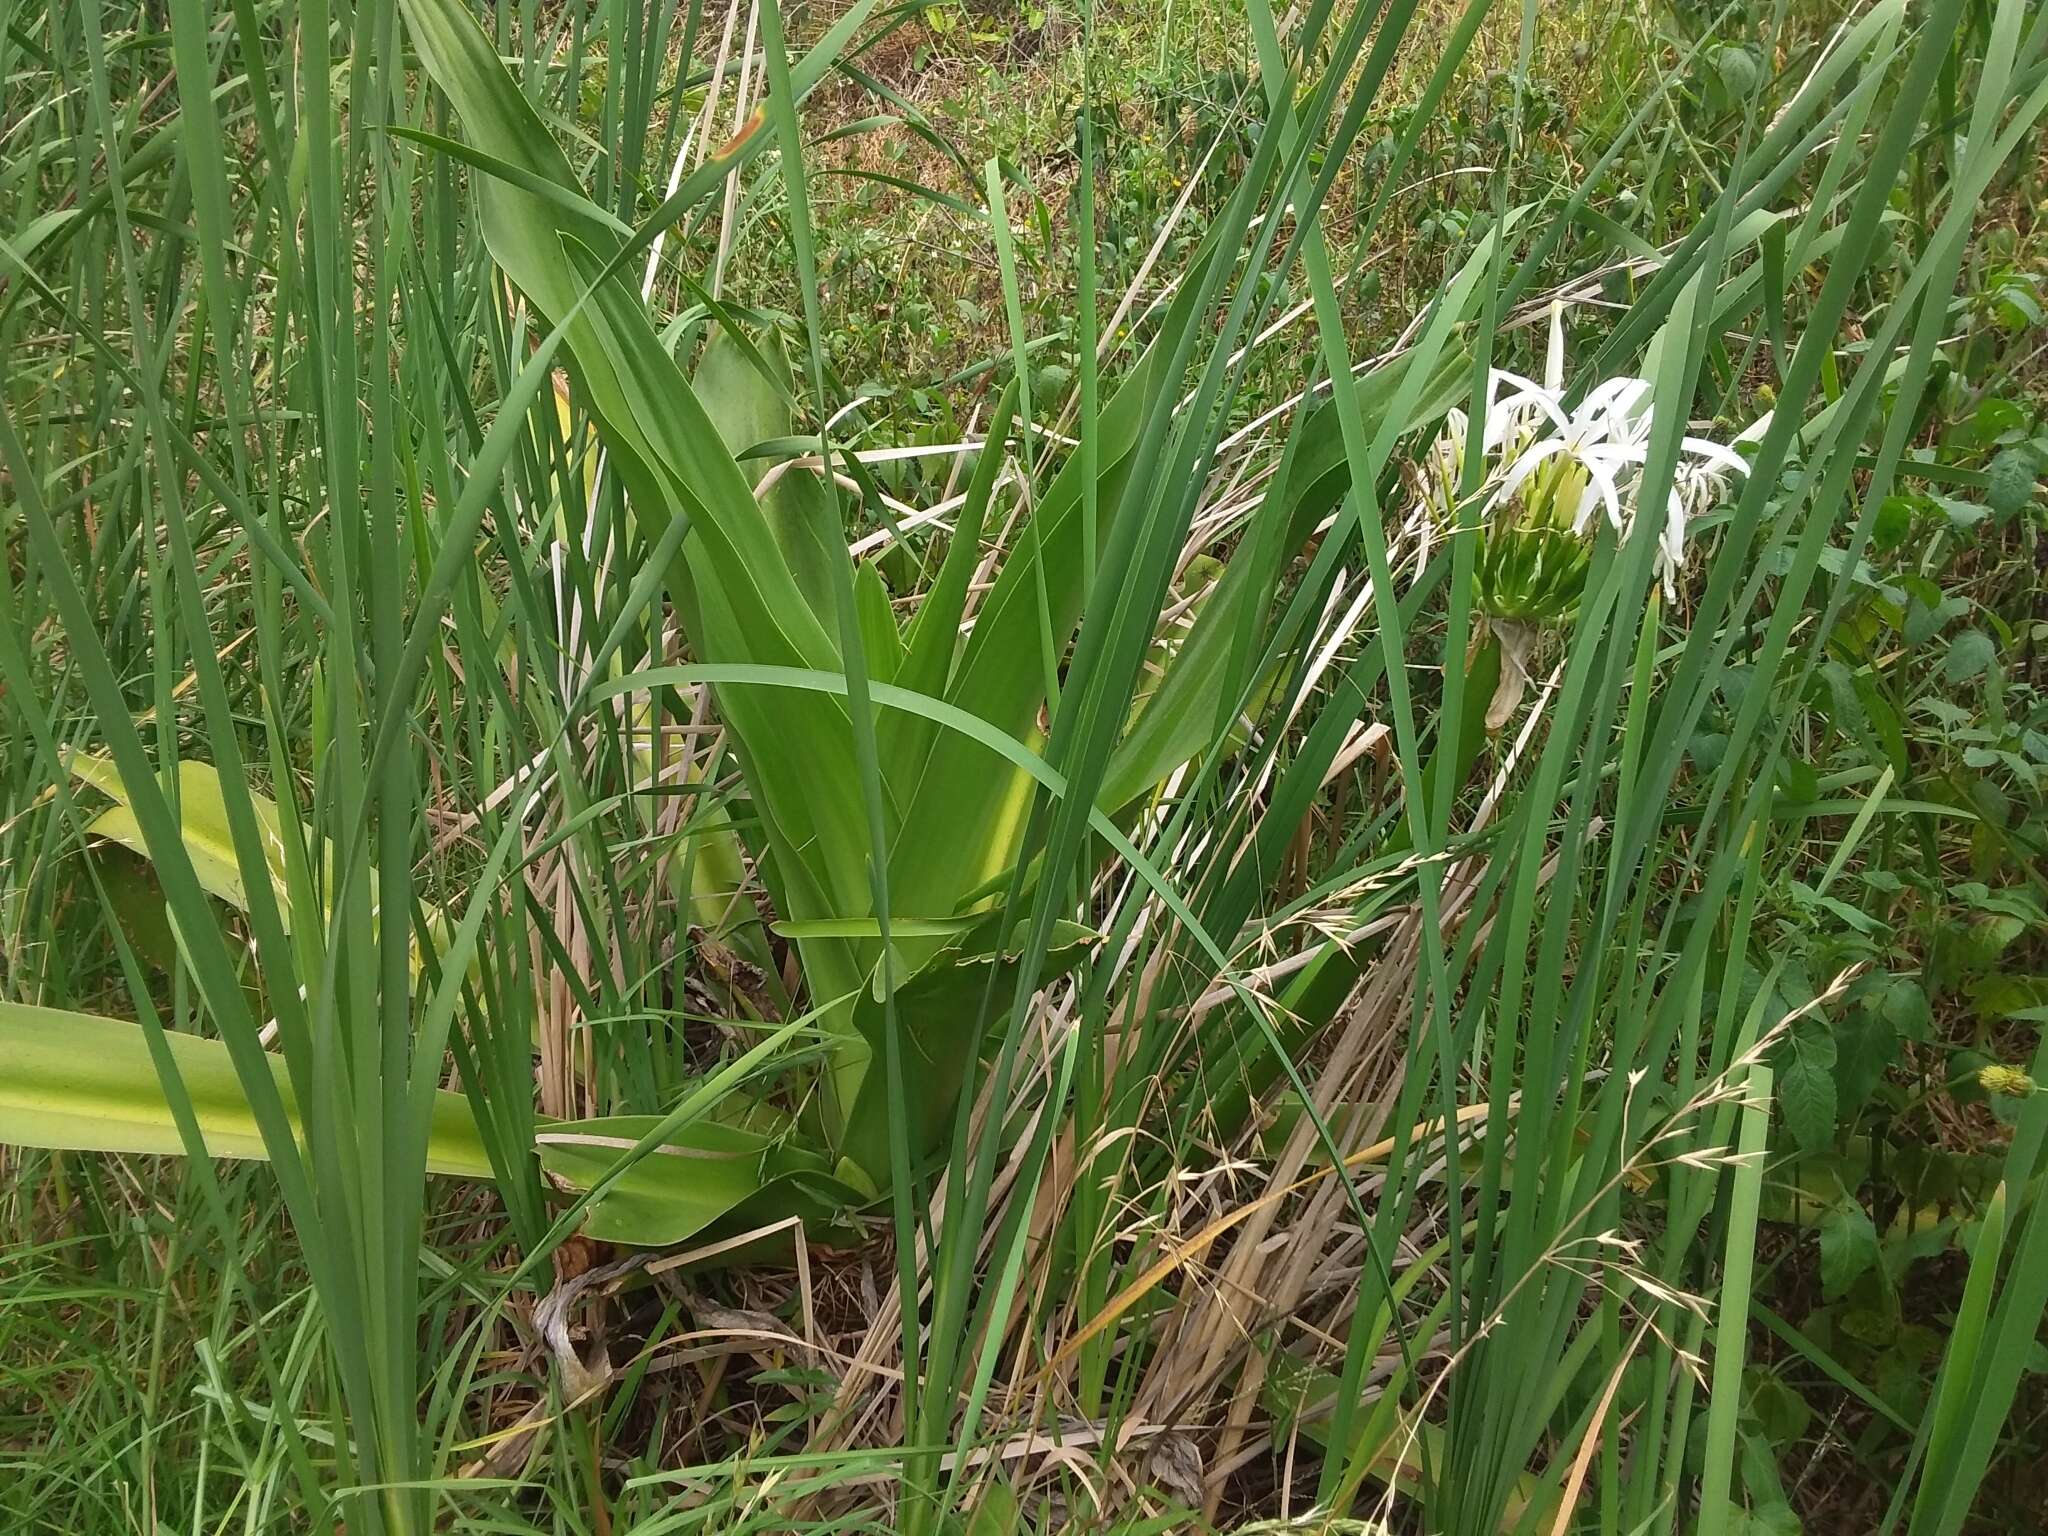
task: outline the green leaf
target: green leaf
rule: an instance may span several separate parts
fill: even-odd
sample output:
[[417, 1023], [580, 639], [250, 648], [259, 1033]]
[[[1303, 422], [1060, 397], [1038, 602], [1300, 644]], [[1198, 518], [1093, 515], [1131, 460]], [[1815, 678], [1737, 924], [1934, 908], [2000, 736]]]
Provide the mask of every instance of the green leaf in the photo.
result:
[[1754, 54], [1744, 47], [1729, 45], [1716, 48], [1712, 54], [1713, 64], [1719, 83], [1730, 101], [1739, 102], [1746, 99], [1756, 88], [1762, 76], [1762, 68]]
[[2014, 914], [1998, 912], [1979, 912], [1964, 922], [1953, 926], [1944, 933], [1943, 956], [1957, 971], [1967, 975], [1988, 971], [2008, 947], [2026, 931], [2027, 923]]
[[[788, 385], [789, 368], [778, 338], [772, 331], [758, 349], [727, 328], [720, 327], [706, 345], [691, 383], [728, 451], [740, 460], [750, 483], [758, 487], [770, 469], [765, 463], [741, 457], [761, 443], [789, 438], [795, 425]], [[832, 561], [847, 559], [843, 538], [834, 538], [828, 499], [815, 470], [793, 466], [775, 471], [776, 481], [760, 499], [760, 510], [814, 614], [832, 614]], [[816, 440], [805, 440], [803, 451], [815, 455]]]
[[1894, 549], [1903, 543], [1910, 531], [1914, 513], [1919, 505], [1915, 498], [1909, 495], [1895, 494], [1884, 498], [1874, 521], [1871, 536], [1874, 547], [1880, 550]]
[[1833, 1068], [1836, 1054], [1831, 1034], [1824, 1030], [1803, 1030], [1794, 1034], [1778, 1078], [1778, 1099], [1788, 1129], [1803, 1151], [1819, 1151], [1832, 1143], [1837, 1123], [1837, 1098]]
[[1981, 523], [1990, 513], [1991, 509], [1981, 504], [1964, 499], [1946, 496], [1937, 496], [1932, 499], [1946, 516], [1951, 527], [1960, 532], [1966, 532]]
[[1016, 1496], [1007, 1483], [994, 1481], [988, 1484], [974, 1512], [961, 1528], [964, 1536], [1016, 1536], [1025, 1529], [1022, 1509]]
[[1746, 1431], [1742, 1436], [1742, 1461], [1744, 1486], [1749, 1499], [1749, 1510], [1736, 1528], [1746, 1530], [1753, 1536], [1802, 1536], [1803, 1528], [1785, 1493], [1777, 1462], [1777, 1442]]
[[[912, 691], [944, 698], [959, 643], [958, 633], [975, 568], [982, 557], [981, 534], [1005, 462], [1008, 438], [1015, 417], [1019, 385], [1014, 376], [1004, 389], [986, 425], [982, 447], [976, 457], [966, 496], [938, 573], [920, 601], [904, 633], [906, 655], [896, 682]], [[887, 758], [907, 772], [920, 769], [937, 727], [933, 723], [897, 711], [885, 715], [878, 728]]]
[[156, 970], [168, 972], [178, 964], [178, 941], [161, 887], [151, 862], [123, 847], [108, 846], [94, 850], [89, 856], [99, 884], [111, 912], [141, 960]]
[[1868, 1098], [1898, 1055], [1898, 1032], [1879, 1001], [1874, 1000], [1852, 1010], [1835, 1032], [1838, 1050], [1834, 1071], [1840, 1112], [1853, 1114]]
[[[234, 848], [221, 781], [214, 765], [188, 758], [178, 762], [179, 786], [177, 808], [180, 837], [201, 888], [241, 912], [250, 910], [249, 889]], [[65, 762], [74, 776], [118, 801], [87, 824], [87, 833], [114, 841], [147, 861], [152, 858], [119, 770], [110, 758], [73, 753]], [[259, 829], [280, 927], [289, 935], [294, 920], [279, 809], [274, 801], [253, 791], [244, 790]], [[437, 950], [444, 945], [448, 930], [446, 915], [438, 910], [427, 911], [427, 937]], [[412, 968], [417, 973], [421, 964], [418, 942], [413, 943]], [[377, 884], [374, 866], [366, 874], [371, 887]]]
[[[908, 1141], [914, 1156], [921, 1156], [937, 1145], [982, 1044], [973, 1027], [991, 983], [997, 989], [989, 1027], [996, 1030], [1007, 1017], [1023, 934], [1021, 924], [1013, 927], [1012, 942], [997, 956], [995, 924], [984, 916], [977, 931], [897, 985], [893, 999], [906, 1047], [905, 1081], [915, 1087], [907, 1106], [911, 1118]], [[888, 1177], [888, 1105], [883, 1073], [871, 1070], [864, 1076], [842, 1139], [842, 1151], [881, 1184]], [[1080, 963], [1100, 936], [1074, 923], [1058, 922], [1039, 979], [1046, 983]], [[855, 1007], [854, 1022], [879, 1060], [882, 1048], [883, 1006], [867, 991]]]
[[[974, 625], [953, 667], [944, 697], [1014, 739], [1030, 738], [1045, 700], [1039, 592], [1042, 579], [1053, 651], [1061, 653], [1072, 638], [1081, 610], [1082, 456], [1067, 459], [1030, 512], [1029, 526], [1012, 533], [1012, 552], [976, 610]], [[915, 910], [944, 911], [1010, 866], [1019, 829], [1013, 810], [1025, 788], [1022, 776], [989, 763], [978, 746], [953, 732], [927, 733], [916, 727], [904, 733], [915, 742], [930, 737], [903, 809], [902, 828], [891, 851], [890, 886], [903, 904]], [[1141, 423], [1166, 386], [1158, 343], [1147, 351], [1100, 414], [1097, 541], [1105, 541], [1121, 510]], [[928, 686], [939, 650], [950, 649], [951, 637], [925, 627], [916, 635], [921, 685]]]
[[888, 589], [875, 565], [865, 561], [855, 567], [853, 586], [863, 647], [871, 678], [877, 683], [888, 684], [894, 681], [903, 659], [904, 649]]
[[[475, 181], [486, 245], [511, 281], [545, 317], [564, 320], [577, 403], [587, 410], [639, 516], [656, 535], [675, 516], [688, 516], [690, 532], [669, 582], [699, 653], [711, 659], [839, 670], [839, 655], [716, 423], [670, 354], [621, 268], [634, 248], [606, 224], [488, 173]], [[867, 825], [852, 764], [851, 722], [844, 700], [830, 696], [765, 700], [734, 687], [719, 692], [720, 708], [733, 730], [771, 849], [777, 896], [786, 915], [802, 918], [842, 915], [868, 908]], [[453, 0], [402, 0], [401, 9], [425, 70], [453, 103], [467, 139], [486, 153], [563, 187], [577, 186], [570, 164], [472, 16]], [[850, 991], [858, 960], [828, 950], [804, 956], [828, 996]], [[705, 166], [698, 197], [722, 180], [734, 159], [758, 149], [758, 135], [743, 134]]]
[[1943, 597], [1928, 583], [1932, 595], [1914, 593], [1910, 595], [1903, 633], [1909, 645], [1919, 646], [1935, 636], [1951, 620], [1969, 611], [1971, 606], [1967, 598], [1956, 596]]
[[[186, 1151], [142, 1026], [90, 1015], [0, 1003], [0, 1143], [97, 1152], [180, 1155]], [[781, 1136], [707, 1120], [687, 1125], [632, 1165], [586, 1213], [584, 1232], [598, 1240], [649, 1246], [676, 1244], [728, 1214], [764, 1224], [790, 1214], [821, 1222], [862, 1201], [859, 1193], [827, 1174], [823, 1159]], [[164, 1037], [208, 1151], [221, 1158], [267, 1160], [265, 1145], [224, 1042], [170, 1032]], [[592, 1189], [659, 1120], [652, 1116], [544, 1123], [538, 1136], [541, 1165], [557, 1188], [574, 1194]], [[495, 1175], [468, 1099], [445, 1089], [433, 1095], [426, 1167], [431, 1172], [489, 1181]], [[273, 1055], [270, 1064], [294, 1134], [303, 1135], [284, 1060]]]
[[1800, 905], [1832, 916], [1857, 933], [1868, 935], [1882, 931], [1885, 925], [1853, 905], [1819, 893], [1801, 881], [1794, 880], [1787, 883], [1788, 892]]
[[1813, 1410], [1803, 1397], [1780, 1376], [1764, 1366], [1752, 1366], [1744, 1372], [1745, 1409], [1748, 1416], [1768, 1439], [1780, 1444], [1795, 1441], [1805, 1434], [1812, 1421]]
[[[1351, 476], [1335, 408], [1327, 404], [1303, 423], [1285, 498], [1271, 498], [1262, 515], [1283, 520], [1269, 539], [1245, 538], [1169, 664], [1164, 678], [1150, 694], [1126, 738], [1119, 744], [1107, 770], [1101, 804], [1113, 813], [1145, 794], [1210, 742], [1225, 689], [1240, 680], [1231, 677], [1232, 648], [1243, 628], [1262, 634], [1282, 568], [1350, 486]], [[1405, 433], [1437, 420], [1452, 403], [1470, 365], [1462, 352], [1441, 357], [1401, 427]], [[1409, 372], [1405, 358], [1366, 373], [1355, 385], [1365, 429], [1377, 437], [1399, 397]]]
[[[822, 1219], [840, 1205], [859, 1204], [858, 1196], [829, 1177], [824, 1160], [784, 1139], [716, 1121], [697, 1121], [650, 1149], [585, 1210], [581, 1231], [592, 1240], [658, 1248], [682, 1243], [727, 1216], [762, 1226], [791, 1214]], [[579, 1194], [594, 1188], [660, 1121], [656, 1115], [626, 1115], [545, 1125], [536, 1136], [542, 1171], [559, 1190]]]
[[[213, 766], [190, 758], [178, 762], [178, 813], [180, 837], [192, 861], [194, 872], [204, 890], [240, 910], [248, 910], [248, 889], [235, 850], [219, 777]], [[138, 821], [129, 804], [129, 793], [112, 758], [72, 753], [65, 763], [74, 776], [118, 802], [89, 823], [88, 832], [121, 844], [147, 859], [149, 852]], [[269, 876], [282, 920], [291, 921], [285, 863], [276, 804], [252, 792], [248, 795], [263, 834]]]
[[2023, 444], [2003, 448], [1992, 460], [1987, 468], [1986, 500], [1992, 510], [2002, 516], [2009, 516], [2019, 511], [2033, 496], [2037, 478], [2036, 463], [2032, 451]]
[[1876, 1264], [1879, 1251], [1876, 1229], [1869, 1216], [1859, 1204], [1852, 1201], [1833, 1204], [1822, 1212], [1818, 1222], [1823, 1293], [1829, 1300], [1843, 1295], [1854, 1281]]
[[1959, 633], [1951, 641], [1943, 663], [1943, 677], [1949, 684], [1957, 684], [1968, 681], [1984, 674], [1996, 659], [1996, 646], [1990, 636], [1981, 630], [1973, 628]]
[[[775, 933], [790, 939], [834, 938], [880, 938], [881, 924], [873, 917], [781, 921], [771, 925]], [[942, 918], [925, 918], [891, 915], [888, 926], [893, 937], [945, 937], [970, 931], [985, 919], [976, 915]]]
[[1878, 1005], [1879, 1011], [1900, 1038], [1917, 1041], [1927, 1039], [1932, 1027], [1932, 1011], [1927, 995], [1920, 983], [1909, 977], [1893, 976], [1885, 983]]
[[[0, 1143], [103, 1152], [182, 1155], [185, 1150], [142, 1025], [97, 1016], [0, 1002]], [[263, 1140], [224, 1042], [173, 1031], [164, 1037], [209, 1151], [217, 1157], [268, 1160]], [[494, 1175], [466, 1098], [443, 1090], [434, 1096], [427, 1159], [429, 1171], [487, 1180]], [[303, 1139], [303, 1131], [282, 1057], [268, 1058], [294, 1134]]]

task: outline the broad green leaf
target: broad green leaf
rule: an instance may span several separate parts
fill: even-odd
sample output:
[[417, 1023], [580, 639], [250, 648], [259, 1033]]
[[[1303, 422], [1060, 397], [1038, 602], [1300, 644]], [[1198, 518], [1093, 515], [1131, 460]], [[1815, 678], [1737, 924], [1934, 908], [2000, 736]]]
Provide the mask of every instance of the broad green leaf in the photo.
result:
[[[188, 758], [179, 760], [179, 834], [202, 888], [241, 912], [249, 911], [249, 891], [233, 846], [220, 779], [214, 765]], [[118, 801], [115, 806], [94, 818], [85, 830], [125, 846], [146, 861], [151, 857], [118, 769], [109, 758], [74, 753], [66, 762], [74, 776]], [[260, 830], [280, 924], [288, 934], [294, 922], [277, 803], [252, 790], [245, 792]], [[437, 952], [445, 946], [449, 929], [446, 914], [436, 909], [426, 912], [426, 936]], [[416, 975], [422, 964], [417, 936], [413, 942], [411, 966]], [[374, 888], [377, 873], [371, 869], [367, 878]], [[471, 975], [477, 974], [477, 960], [471, 959]]]
[[[906, 654], [896, 682], [911, 691], [944, 698], [960, 643], [958, 634], [973, 573], [982, 556], [981, 535], [1005, 462], [1008, 439], [1016, 411], [1018, 384], [1012, 377], [989, 417], [964, 502], [939, 570], [904, 632]], [[937, 727], [933, 723], [902, 712], [886, 712], [878, 728], [888, 771], [911, 776], [920, 770]]]
[[[1082, 457], [1067, 459], [1031, 512], [1032, 530], [1013, 533], [1012, 552], [981, 602], [944, 697], [1015, 740], [1031, 738], [1045, 697], [1038, 600], [1041, 562], [1054, 652], [1064, 652], [1081, 612]], [[890, 886], [896, 900], [912, 911], [944, 911], [1009, 866], [1017, 823], [1002, 814], [1024, 787], [1021, 775], [992, 766], [979, 746], [955, 732], [939, 732], [912, 782], [898, 796], [904, 815], [891, 856]], [[1140, 426], [1162, 390], [1179, 384], [1162, 378], [1166, 357], [1156, 339], [1100, 413], [1097, 541], [1105, 543], [1121, 509]], [[1162, 334], [1191, 322], [1192, 278], [1169, 311]], [[932, 858], [934, 847], [950, 850], [946, 857]]]
[[[0, 1003], [0, 1144], [99, 1152], [182, 1156], [185, 1151], [142, 1026], [96, 1016]], [[690, 1125], [636, 1163], [587, 1211], [584, 1231], [599, 1240], [649, 1246], [676, 1244], [730, 1213], [747, 1209], [767, 1221], [791, 1213], [822, 1222], [860, 1201], [859, 1194], [827, 1176], [824, 1160], [780, 1136], [713, 1121]], [[224, 1043], [172, 1032], [165, 1037], [209, 1152], [224, 1158], [266, 1160], [264, 1145]], [[537, 1137], [542, 1168], [557, 1187], [576, 1194], [592, 1188], [658, 1121], [654, 1116], [625, 1116], [573, 1122], [543, 1122]], [[495, 1176], [466, 1097], [445, 1090], [435, 1094], [427, 1153], [428, 1171], [486, 1181]], [[282, 1058], [272, 1058], [273, 1071], [295, 1132], [299, 1120]]]
[[[906, 1046], [905, 1081], [911, 1084], [909, 1142], [914, 1156], [925, 1156], [938, 1142], [983, 1045], [973, 1028], [989, 986], [996, 987], [991, 1029], [998, 1028], [1008, 1012], [1008, 999], [1015, 987], [1021, 932], [997, 956], [990, 924], [984, 920], [977, 934], [940, 953], [894, 990], [894, 1001]], [[870, 1070], [863, 1078], [842, 1138], [841, 1151], [881, 1184], [888, 1175], [888, 1101], [882, 1072]], [[1071, 923], [1059, 923], [1040, 978], [1048, 982], [1081, 962], [1100, 935]], [[863, 993], [853, 1018], [878, 1060], [882, 1049], [883, 1008], [871, 993]]]
[[889, 591], [875, 565], [864, 561], [855, 568], [853, 584], [863, 647], [871, 678], [877, 683], [893, 683], [904, 657], [904, 647], [896, 621]]
[[[776, 934], [793, 939], [826, 938], [879, 938], [881, 925], [875, 917], [775, 922], [772, 926]], [[939, 918], [926, 918], [892, 915], [888, 920], [892, 936], [907, 938], [938, 938], [969, 932], [985, 920], [979, 915]]]
[[[769, 1136], [726, 1124], [700, 1121], [648, 1151], [585, 1210], [581, 1231], [593, 1240], [657, 1247], [680, 1244], [796, 1172], [789, 1153]], [[536, 1137], [543, 1174], [559, 1189], [579, 1194], [592, 1188], [659, 1123], [656, 1116], [617, 1116], [542, 1126]], [[810, 1172], [823, 1174], [822, 1163], [812, 1158]]]
[[[71, 1150], [178, 1155], [185, 1151], [142, 1026], [95, 1016], [15, 1004], [0, 1006], [0, 1142]], [[171, 1032], [165, 1037], [209, 1150], [219, 1157], [267, 1160], [264, 1145], [226, 1046], [218, 1040]], [[430, 1171], [480, 1179], [494, 1176], [466, 1098], [443, 1090], [435, 1096], [427, 1165]], [[295, 1133], [303, 1135], [283, 1059], [272, 1057], [271, 1067]]]
[[1927, 994], [1920, 983], [1908, 976], [1893, 976], [1885, 982], [1878, 1007], [1897, 1035], [1910, 1040], [1926, 1040], [1932, 1027], [1932, 1014]]
[[[743, 346], [731, 331], [721, 326], [705, 346], [691, 383], [728, 450], [738, 458], [762, 443], [789, 438], [795, 424], [787, 382], [789, 368], [778, 338], [771, 332], [762, 347]], [[846, 560], [845, 541], [829, 525], [830, 509], [815, 471], [801, 468], [776, 469], [765, 461], [740, 458], [748, 481], [758, 488], [768, 473], [776, 473], [775, 483], [759, 498], [761, 510], [811, 609], [821, 617], [832, 613], [832, 560]], [[766, 376], [763, 370], [780, 370], [777, 377]], [[815, 451], [814, 441], [804, 451]]]

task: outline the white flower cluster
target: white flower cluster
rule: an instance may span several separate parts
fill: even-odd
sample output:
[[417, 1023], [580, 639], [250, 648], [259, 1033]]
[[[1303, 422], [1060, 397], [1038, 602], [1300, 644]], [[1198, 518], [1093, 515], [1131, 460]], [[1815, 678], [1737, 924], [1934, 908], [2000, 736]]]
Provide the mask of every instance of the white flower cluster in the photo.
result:
[[[1563, 305], [1553, 302], [1543, 383], [1507, 370], [1492, 370], [1488, 376], [1481, 440], [1486, 469], [1480, 480], [1482, 527], [1504, 520], [1520, 525], [1553, 524], [1567, 509], [1555, 501], [1562, 492], [1576, 496], [1569, 510], [1571, 533], [1584, 537], [1597, 509], [1623, 539], [1635, 526], [1654, 415], [1649, 380], [1621, 375], [1595, 384], [1574, 411], [1565, 407]], [[1685, 434], [1659, 540], [1658, 569], [1667, 598], [1675, 597], [1675, 577], [1683, 562], [1687, 521], [1716, 506], [1727, 492], [1727, 475], [1747, 473], [1748, 463], [1733, 447]], [[1446, 523], [1451, 520], [1471, 427], [1467, 413], [1453, 408], [1428, 456], [1425, 493]], [[1768, 415], [1738, 436], [1738, 443], [1760, 435]]]

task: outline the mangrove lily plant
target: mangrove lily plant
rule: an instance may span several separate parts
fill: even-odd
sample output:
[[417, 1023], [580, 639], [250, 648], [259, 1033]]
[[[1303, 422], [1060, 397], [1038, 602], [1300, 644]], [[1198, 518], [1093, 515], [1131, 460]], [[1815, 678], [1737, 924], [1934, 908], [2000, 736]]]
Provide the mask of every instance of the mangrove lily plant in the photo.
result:
[[[1156, 491], [1137, 474], [1143, 445], [1184, 429], [1174, 403], [1213, 291], [1188, 281], [1093, 422], [1092, 454], [1072, 454], [1028, 500], [1028, 526], [987, 581], [980, 571], [1023, 391], [1013, 384], [994, 408], [943, 558], [910, 618], [900, 623], [879, 571], [850, 555], [838, 500], [861, 483], [853, 460], [825, 475], [818, 436], [798, 440], [789, 369], [771, 338], [748, 338], [727, 318], [687, 373], [630, 276], [645, 241], [587, 197], [566, 155], [460, 0], [401, 0], [410, 42], [468, 142], [412, 136], [467, 163], [503, 316], [560, 347], [567, 388], [537, 413], [568, 445], [593, 443], [629, 507], [654, 613], [639, 629], [650, 654], [673, 614], [687, 660], [632, 672], [592, 665], [567, 706], [556, 748], [602, 705], [621, 710], [639, 739], [679, 689], [709, 688], [738, 763], [741, 793], [679, 835], [718, 877], [693, 910], [734, 906], [736, 870], [752, 868], [800, 975], [796, 1012], [771, 1037], [812, 1043], [770, 1090], [721, 1082], [715, 1110], [530, 1120], [532, 1145], [486, 1137], [498, 1181], [588, 1196], [584, 1230], [611, 1241], [675, 1244], [706, 1228], [831, 1220], [878, 1197], [906, 1155], [922, 1163], [935, 1152], [1011, 998], [1080, 961], [1094, 936], [1070, 922], [1033, 944], [1033, 976], [1017, 976], [1020, 926], [1000, 894], [1032, 887], [1025, 832], [1032, 794], [1054, 783], [1037, 757], [1057, 670], [1081, 623], [1087, 575], [1110, 549], [1131, 506]], [[1281, 565], [1306, 545], [1351, 483], [1340, 423], [1329, 407], [1296, 418], [1285, 493], [1267, 497], [1265, 524], [1154, 654], [1163, 663], [1102, 766], [1093, 816], [1101, 831], [1128, 824], [1159, 784], [1215, 740], [1252, 634], [1267, 623]], [[63, 1105], [91, 1088], [47, 1039], [73, 1019], [16, 1009], [0, 1025], [47, 1074], [0, 1085], [0, 1138], [108, 1150], [165, 1151], [177, 1144], [143, 1033], [93, 1032], [96, 1052], [126, 1051], [119, 1103], [67, 1119]], [[124, 810], [133, 789], [110, 760], [77, 756], [71, 771], [115, 803], [96, 828], [153, 859], [186, 858], [209, 894], [243, 909], [290, 886], [279, 836], [238, 855], [229, 801], [207, 764], [183, 764], [180, 851], [145, 836]], [[237, 1074], [220, 1042], [190, 1038], [178, 1048], [210, 1150], [279, 1156], [230, 1101]], [[1421, 376], [1397, 362], [1355, 381], [1368, 429], [1421, 427], [1442, 412], [1455, 367]], [[430, 1166], [478, 1173], [474, 1127], [505, 1115], [478, 1074], [464, 1073], [463, 1094], [436, 1094]], [[758, 122], [718, 151], [681, 195], [702, 196], [769, 140]], [[462, 988], [471, 957], [456, 953], [434, 1008], [464, 992], [461, 1039], [494, 1030], [481, 988]], [[718, 934], [778, 982], [784, 968], [757, 924]], [[304, 824], [280, 789], [253, 812], [265, 830]], [[420, 922], [437, 955], [455, 920], [429, 911]], [[317, 896], [284, 928], [295, 938], [327, 916]], [[648, 780], [677, 767], [637, 746], [635, 773]], [[907, 1096], [882, 1068], [892, 1038], [900, 1045]], [[785, 87], [799, 97], [821, 70], [803, 62]], [[571, 482], [595, 503], [598, 471], [592, 461]], [[291, 1083], [279, 1079], [283, 1113], [299, 1135]], [[266, 975], [272, 998], [294, 982]], [[573, 506], [554, 536], [572, 539]]]

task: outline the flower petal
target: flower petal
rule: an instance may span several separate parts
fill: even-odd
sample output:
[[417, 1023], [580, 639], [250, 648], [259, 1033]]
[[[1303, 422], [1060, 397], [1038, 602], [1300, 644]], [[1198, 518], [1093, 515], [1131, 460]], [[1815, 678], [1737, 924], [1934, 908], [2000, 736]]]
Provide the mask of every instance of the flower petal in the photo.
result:
[[1746, 474], [1749, 468], [1749, 461], [1731, 449], [1708, 439], [1687, 436], [1682, 439], [1682, 448], [1717, 468], [1735, 473]]
[[[1485, 447], [1491, 452], [1518, 438], [1539, 417], [1547, 418], [1561, 434], [1569, 430], [1570, 421], [1555, 392], [1507, 370], [1494, 370], [1489, 377]], [[1501, 385], [1512, 386], [1512, 392], [1503, 398], [1494, 398]]]
[[1545, 369], [1545, 386], [1553, 395], [1562, 390], [1565, 341], [1563, 327], [1563, 303], [1559, 300], [1553, 300], [1549, 313], [1550, 324]]

